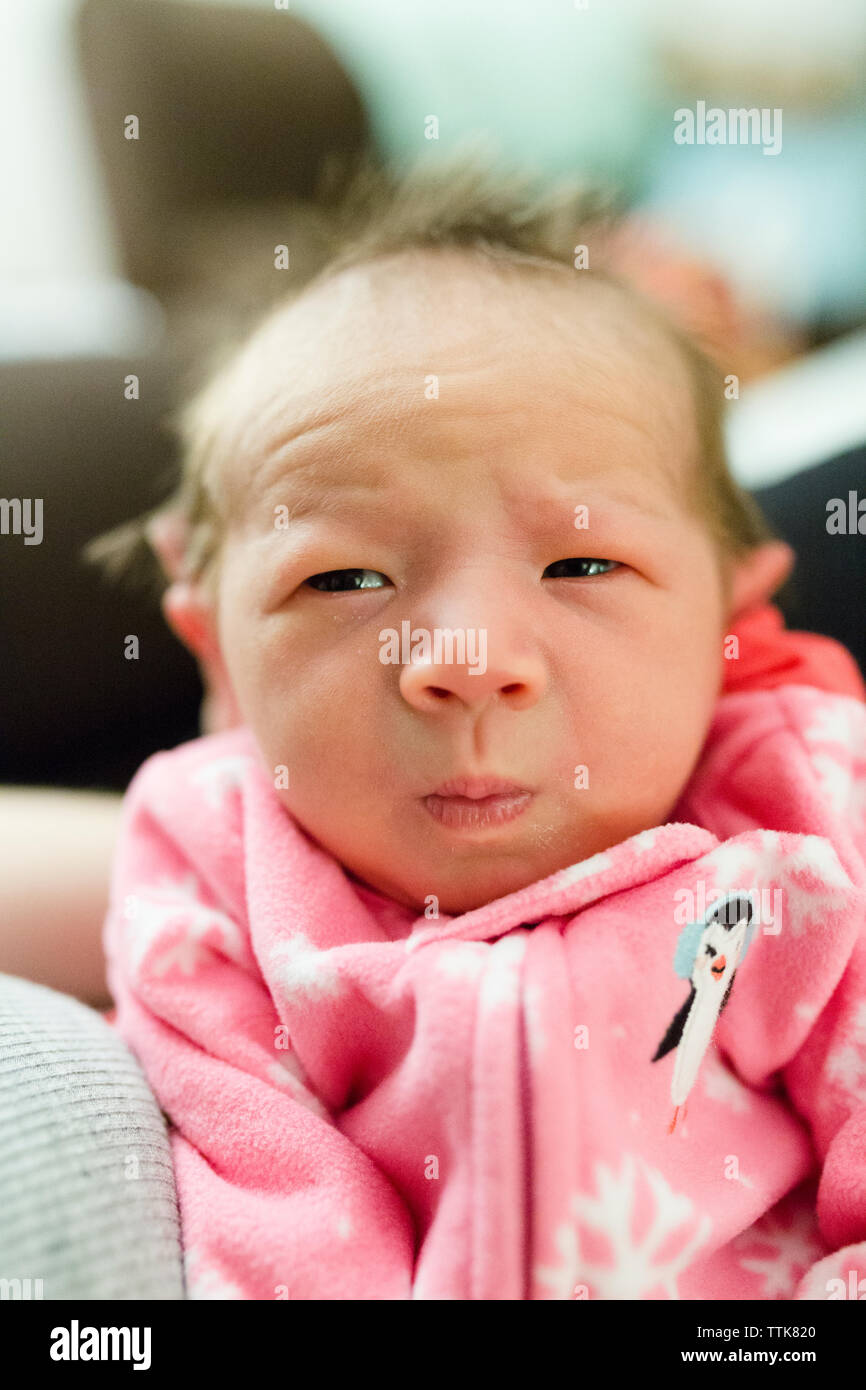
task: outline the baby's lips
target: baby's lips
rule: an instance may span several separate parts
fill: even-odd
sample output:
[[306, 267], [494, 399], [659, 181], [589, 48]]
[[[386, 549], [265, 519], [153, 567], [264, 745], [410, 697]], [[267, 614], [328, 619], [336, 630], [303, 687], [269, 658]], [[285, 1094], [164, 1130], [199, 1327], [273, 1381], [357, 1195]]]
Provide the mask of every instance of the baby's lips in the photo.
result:
[[727, 966], [726, 957], [723, 955], [715, 957], [710, 967], [711, 973], [717, 980], [721, 978]]

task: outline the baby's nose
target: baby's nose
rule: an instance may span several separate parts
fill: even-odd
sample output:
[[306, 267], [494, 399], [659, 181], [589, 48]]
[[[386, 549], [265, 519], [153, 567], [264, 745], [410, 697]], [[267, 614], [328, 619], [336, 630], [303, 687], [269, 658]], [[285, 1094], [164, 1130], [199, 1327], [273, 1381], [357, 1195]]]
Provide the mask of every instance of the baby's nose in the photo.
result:
[[399, 681], [401, 693], [410, 706], [425, 712], [460, 706], [476, 710], [497, 697], [514, 710], [528, 709], [539, 700], [546, 686], [546, 676], [542, 662], [533, 655], [502, 656], [482, 669], [481, 664], [467, 661], [417, 660], [403, 666]]

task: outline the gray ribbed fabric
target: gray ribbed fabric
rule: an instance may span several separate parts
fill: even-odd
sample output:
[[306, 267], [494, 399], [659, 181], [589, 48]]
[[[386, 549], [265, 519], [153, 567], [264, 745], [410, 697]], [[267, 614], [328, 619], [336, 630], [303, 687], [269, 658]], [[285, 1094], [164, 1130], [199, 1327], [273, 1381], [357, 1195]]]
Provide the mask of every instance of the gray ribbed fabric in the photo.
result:
[[183, 1299], [184, 1291], [174, 1175], [164, 1118], [133, 1054], [99, 1014], [73, 998], [21, 979], [0, 974], [0, 1280], [23, 1280], [22, 1285], [0, 1283], [0, 1298], [36, 1297], [39, 1278], [44, 1299]]

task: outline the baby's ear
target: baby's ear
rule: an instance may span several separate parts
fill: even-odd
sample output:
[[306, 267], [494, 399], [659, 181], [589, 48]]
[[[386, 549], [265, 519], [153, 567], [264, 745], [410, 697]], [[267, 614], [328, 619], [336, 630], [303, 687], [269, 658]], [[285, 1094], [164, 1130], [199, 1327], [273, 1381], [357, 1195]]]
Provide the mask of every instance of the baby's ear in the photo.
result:
[[217, 655], [215, 623], [212, 604], [200, 584], [188, 579], [185, 572], [186, 554], [189, 532], [187, 521], [180, 512], [165, 509], [153, 515], [146, 528], [147, 539], [159, 562], [168, 585], [162, 597], [163, 614], [169, 626], [182, 643], [202, 662], [210, 662]]
[[215, 597], [200, 580], [190, 579], [186, 573], [188, 527], [181, 514], [165, 511], [153, 517], [147, 529], [147, 538], [159, 560], [168, 585], [162, 597], [163, 614], [170, 628], [197, 660], [204, 689], [204, 698], [201, 714], [202, 733], [216, 733], [236, 726], [243, 721], [220, 648]]
[[783, 541], [770, 541], [756, 547], [734, 561], [731, 566], [727, 622], [731, 621], [750, 609], [763, 603], [769, 602], [788, 578], [794, 566], [796, 557], [793, 549]]
[[188, 526], [182, 513], [165, 508], [151, 516], [145, 528], [146, 539], [161, 565], [165, 576], [170, 582], [182, 577], [188, 536]]
[[204, 691], [200, 722], [201, 732], [207, 734], [218, 733], [237, 726], [244, 721], [220, 650], [215, 603], [202, 585], [178, 579], [164, 593], [162, 602], [164, 615], [173, 632], [197, 659]]
[[204, 666], [208, 666], [220, 656], [214, 603], [199, 584], [177, 579], [165, 591], [162, 598], [163, 613], [168, 624], [177, 637]]

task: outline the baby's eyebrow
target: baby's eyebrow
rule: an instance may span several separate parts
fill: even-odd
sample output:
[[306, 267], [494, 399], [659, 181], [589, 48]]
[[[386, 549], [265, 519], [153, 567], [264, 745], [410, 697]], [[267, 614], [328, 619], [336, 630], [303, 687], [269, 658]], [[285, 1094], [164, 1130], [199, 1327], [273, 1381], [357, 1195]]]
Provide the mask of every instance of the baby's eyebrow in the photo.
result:
[[[604, 535], [637, 520], [670, 523], [676, 519], [675, 509], [654, 505], [647, 499], [631, 496], [592, 493], [576, 485], [566, 496], [524, 494], [513, 502], [509, 510], [517, 530], [536, 531], [541, 535], [573, 536], [576, 545], [584, 546], [596, 535]], [[292, 479], [290, 483], [274, 492], [273, 496], [288, 508], [288, 522], [319, 518], [350, 519], [356, 524], [363, 522], [401, 532], [424, 520], [426, 511], [423, 499], [412, 499], [411, 506], [386, 483], [379, 486], [357, 480], [323, 487], [319, 481]], [[586, 526], [576, 524], [578, 509], [586, 507], [586, 522]], [[431, 523], [439, 527], [443, 518], [430, 512]]]
[[[379, 455], [371, 454], [367, 443], [355, 444], [329, 422], [322, 427], [285, 437], [264, 463], [260, 482], [262, 498], [287, 506], [289, 522], [313, 517], [358, 518], [362, 512], [367, 519], [405, 526], [414, 517], [424, 516], [428, 497], [436, 511], [436, 460], [429, 459], [429, 486], [421, 496], [414, 490], [395, 488], [395, 467], [399, 474], [399, 463], [393, 457], [394, 440], [382, 440]], [[640, 476], [629, 489], [621, 483], [605, 488], [602, 471], [593, 467], [581, 478], [582, 468], [576, 463], [574, 478], [561, 463], [542, 490], [512, 486], [505, 507], [518, 528], [549, 532], [574, 526], [577, 507], [587, 508], [587, 540], [594, 527], [608, 529], [630, 518], [669, 522], [679, 514], [675, 498], [666, 491], [657, 497], [657, 489], [642, 488]], [[478, 459], [477, 467], [483, 471], [485, 461]]]
[[270, 492], [271, 498], [287, 506], [289, 522], [318, 516], [340, 518], [349, 514], [356, 515], [360, 512], [373, 519], [394, 517], [395, 505], [393, 496], [386, 487], [367, 484], [359, 480], [331, 483], [325, 486], [311, 480], [294, 477], [274, 484]]
[[650, 500], [641, 498], [641, 493], [603, 492], [576, 481], [565, 489], [561, 496], [555, 494], [530, 500], [524, 499], [523, 508], [529, 507], [537, 514], [545, 512], [553, 524], [566, 516], [570, 525], [574, 525], [578, 507], [586, 509], [586, 527], [576, 526], [577, 531], [585, 530], [588, 535], [592, 533], [593, 526], [612, 526], [622, 519], [624, 514], [659, 521], [669, 521], [675, 517], [675, 507], [666, 505], [656, 505]]

